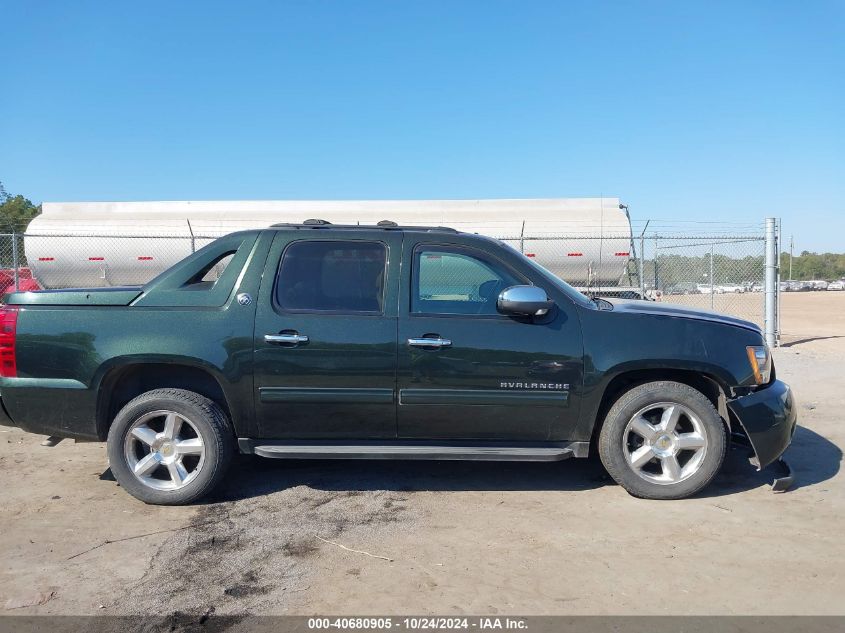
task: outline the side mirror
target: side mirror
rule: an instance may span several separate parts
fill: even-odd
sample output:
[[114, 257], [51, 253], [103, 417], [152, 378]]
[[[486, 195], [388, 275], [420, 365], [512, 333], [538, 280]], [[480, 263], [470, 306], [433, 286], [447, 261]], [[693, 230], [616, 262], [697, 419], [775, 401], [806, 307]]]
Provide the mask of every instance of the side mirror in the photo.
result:
[[545, 291], [537, 286], [525, 285], [508, 287], [500, 293], [497, 302], [497, 309], [500, 313], [510, 315], [517, 315], [544, 316], [554, 305], [554, 301], [550, 300]]

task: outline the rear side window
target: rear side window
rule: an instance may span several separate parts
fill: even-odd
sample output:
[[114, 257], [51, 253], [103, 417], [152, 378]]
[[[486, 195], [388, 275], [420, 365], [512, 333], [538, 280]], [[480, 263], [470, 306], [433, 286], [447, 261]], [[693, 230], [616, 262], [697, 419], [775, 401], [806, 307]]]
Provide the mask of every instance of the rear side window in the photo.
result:
[[224, 271], [231, 261], [235, 253], [232, 252], [224, 255], [208, 269], [202, 278], [202, 282], [216, 282], [222, 275]]
[[227, 266], [232, 260], [237, 250], [234, 250], [229, 252], [223, 253], [216, 259], [208, 263], [182, 285], [182, 289], [187, 290], [209, 290], [214, 288], [215, 283], [219, 280]]
[[281, 260], [276, 285], [276, 302], [282, 309], [290, 311], [353, 313], [382, 313], [384, 300], [386, 246], [379, 242], [351, 241], [301, 241], [290, 244], [285, 250]]

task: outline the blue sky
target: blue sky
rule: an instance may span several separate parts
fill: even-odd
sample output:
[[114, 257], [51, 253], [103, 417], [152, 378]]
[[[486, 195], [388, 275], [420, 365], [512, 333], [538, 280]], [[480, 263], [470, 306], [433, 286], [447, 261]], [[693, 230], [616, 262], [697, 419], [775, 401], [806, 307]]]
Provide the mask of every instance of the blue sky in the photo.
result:
[[755, 224], [770, 215], [783, 217], [785, 235], [794, 234], [797, 249], [845, 251], [845, 2], [696, 2], [358, 1], [240, 2], [0, 2], [0, 178], [8, 190], [35, 200], [449, 198], [618, 196], [629, 204], [634, 220], [700, 220]]

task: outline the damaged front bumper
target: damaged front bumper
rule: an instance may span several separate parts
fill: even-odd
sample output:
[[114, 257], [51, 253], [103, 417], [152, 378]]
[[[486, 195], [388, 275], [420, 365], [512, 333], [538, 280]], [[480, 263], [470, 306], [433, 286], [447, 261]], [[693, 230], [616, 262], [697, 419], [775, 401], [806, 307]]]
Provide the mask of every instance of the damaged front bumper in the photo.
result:
[[794, 476], [790, 467], [783, 457], [779, 457], [772, 465], [777, 467], [777, 473], [772, 483], [772, 492], [784, 492], [790, 488], [794, 482]]
[[789, 445], [795, 432], [797, 417], [795, 401], [790, 387], [777, 379], [763, 388], [750, 394], [726, 402], [731, 415], [731, 424], [738, 423], [748, 440], [754, 453], [753, 463], [761, 469], [777, 461], [787, 472], [784, 476], [775, 480], [775, 489], [785, 489], [792, 480], [791, 472], [781, 456]]

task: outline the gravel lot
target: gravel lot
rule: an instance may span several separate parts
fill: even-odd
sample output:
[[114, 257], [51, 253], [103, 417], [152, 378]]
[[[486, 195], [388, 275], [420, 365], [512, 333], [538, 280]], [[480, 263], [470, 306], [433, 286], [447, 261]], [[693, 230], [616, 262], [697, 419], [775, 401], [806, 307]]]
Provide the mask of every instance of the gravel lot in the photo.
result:
[[0, 426], [0, 558], [0, 614], [115, 614], [188, 612], [302, 614], [501, 613], [530, 614], [843, 614], [845, 478], [840, 470], [845, 389], [841, 360], [845, 354], [845, 292], [784, 294], [785, 345], [775, 353], [779, 376], [794, 386], [800, 401], [800, 428], [787, 456], [798, 477], [795, 489], [782, 495], [769, 492], [766, 473], [758, 473], [734, 450], [724, 471], [704, 494], [687, 501], [653, 502], [633, 499], [606, 478], [596, 459], [550, 464], [383, 462], [290, 462], [240, 458], [221, 493], [209, 503], [189, 508], [149, 507], [126, 495], [108, 475], [104, 445], [64, 442], [52, 449], [39, 446], [41, 438]]

